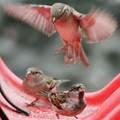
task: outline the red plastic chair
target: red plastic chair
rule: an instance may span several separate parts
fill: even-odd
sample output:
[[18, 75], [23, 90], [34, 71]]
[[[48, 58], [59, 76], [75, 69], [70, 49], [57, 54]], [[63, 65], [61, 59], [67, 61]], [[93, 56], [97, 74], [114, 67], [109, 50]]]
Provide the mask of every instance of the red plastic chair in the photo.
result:
[[[29, 113], [30, 111], [30, 115], [28, 116], [27, 116], [16, 111], [16, 109], [9, 104], [3, 97], [4, 96], [0, 95], [0, 107], [6, 115], [10, 120], [21, 120], [19, 119], [28, 120], [58, 120], [58, 119], [55, 115], [54, 111], [51, 108], [51, 107], [50, 103], [42, 100], [41, 99], [37, 106], [31, 107], [26, 107], [26, 103], [29, 103], [35, 99], [25, 93], [24, 92], [21, 86], [22, 80], [12, 73], [7, 67], [2, 60], [1, 58], [0, 61], [0, 83], [5, 92], [10, 100], [16, 105], [22, 109], [23, 109]], [[87, 106], [85, 110], [79, 115], [77, 116], [79, 119], [80, 120], [120, 120], [120, 74], [118, 74], [109, 84], [102, 89], [96, 92], [91, 93], [87, 93], [86, 92], [85, 97], [87, 101]], [[60, 116], [60, 119], [65, 120], [76, 120], [76, 118], [72, 117]]]

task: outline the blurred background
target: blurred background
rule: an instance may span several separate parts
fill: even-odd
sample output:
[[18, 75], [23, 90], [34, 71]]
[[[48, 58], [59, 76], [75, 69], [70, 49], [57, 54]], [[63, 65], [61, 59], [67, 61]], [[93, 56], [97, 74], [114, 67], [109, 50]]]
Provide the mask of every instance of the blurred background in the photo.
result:
[[[71, 82], [69, 84], [65, 84], [61, 86], [61, 90], [69, 88], [73, 83], [79, 83], [77, 82], [83, 83], [86, 87], [86, 92], [90, 92], [98, 90], [102, 88], [110, 82], [120, 71], [120, 36], [119, 25], [117, 30], [113, 36], [105, 41], [100, 43], [88, 44], [85, 38], [83, 38], [83, 45], [86, 52], [90, 61], [91, 65], [89, 68], [87, 68], [81, 64], [77, 64], [66, 67], [64, 64], [64, 54], [62, 54], [55, 56], [54, 53], [56, 49], [63, 45], [57, 32], [52, 37], [48, 37], [32, 27], [27, 24], [23, 23], [19, 20], [9, 16], [4, 12], [0, 8], [0, 55], [9, 68], [19, 77], [22, 79], [24, 79], [26, 73], [26, 69], [29, 67], [36, 66], [40, 68], [47, 75], [52, 76], [59, 79], [71, 79]], [[18, 3], [37, 4], [44, 4], [51, 5], [56, 2], [60, 2], [68, 4], [74, 7], [78, 11], [82, 13], [86, 13], [93, 7], [107, 10], [114, 14], [119, 24], [120, 14], [120, 0], [84, 0], [28, 0], [18, 0]], [[15, 0], [11, 0], [11, 2], [15, 2]]]

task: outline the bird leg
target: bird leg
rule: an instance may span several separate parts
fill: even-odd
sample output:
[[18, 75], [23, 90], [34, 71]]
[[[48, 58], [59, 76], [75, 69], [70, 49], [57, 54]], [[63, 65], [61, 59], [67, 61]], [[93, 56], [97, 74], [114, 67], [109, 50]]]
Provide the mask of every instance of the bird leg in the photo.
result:
[[29, 103], [26, 103], [28, 107], [29, 106], [34, 106], [35, 105], [35, 101], [36, 102], [40, 99], [36, 98], [35, 100], [28, 104]]
[[77, 116], [73, 116], [77, 119], [79, 118]]
[[60, 118], [58, 114], [57, 113], [56, 116], [59, 120]]

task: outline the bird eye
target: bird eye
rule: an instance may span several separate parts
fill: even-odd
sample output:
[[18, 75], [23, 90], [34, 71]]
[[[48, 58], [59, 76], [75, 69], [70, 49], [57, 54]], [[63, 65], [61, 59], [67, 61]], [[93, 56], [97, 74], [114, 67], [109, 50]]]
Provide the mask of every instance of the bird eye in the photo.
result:
[[72, 90], [74, 91], [78, 88], [75, 87], [73, 87]]
[[34, 74], [43, 74], [40, 72], [34, 72]]
[[77, 90], [76, 86], [74, 89], [75, 90]]
[[38, 74], [38, 72], [34, 72], [33, 74]]

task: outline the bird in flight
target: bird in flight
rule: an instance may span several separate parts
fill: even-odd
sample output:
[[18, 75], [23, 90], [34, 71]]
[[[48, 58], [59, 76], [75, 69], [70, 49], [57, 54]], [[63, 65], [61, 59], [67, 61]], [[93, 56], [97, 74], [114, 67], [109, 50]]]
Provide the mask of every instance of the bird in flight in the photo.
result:
[[82, 46], [82, 35], [81, 31], [83, 31], [86, 36], [88, 42], [91, 43], [99, 42], [104, 40], [112, 36], [115, 31], [117, 27], [117, 22], [113, 16], [113, 15], [108, 12], [104, 10], [96, 9], [98, 10], [92, 10], [87, 14], [83, 14], [77, 11], [72, 7], [66, 4], [60, 3], [55, 3], [51, 6], [47, 5], [34, 5], [36, 4], [30, 5], [5, 4], [2, 7], [4, 11], [5, 11], [12, 16], [13, 16], [33, 26], [43, 33], [49, 36], [53, 35], [56, 32], [58, 32], [60, 37], [63, 44], [64, 45], [56, 50], [56, 54], [58, 54], [62, 52], [64, 52], [65, 56], [64, 57], [64, 61], [66, 65], [75, 64], [76, 62], [84, 64], [85, 66], [89, 66], [90, 64], [87, 56]]

